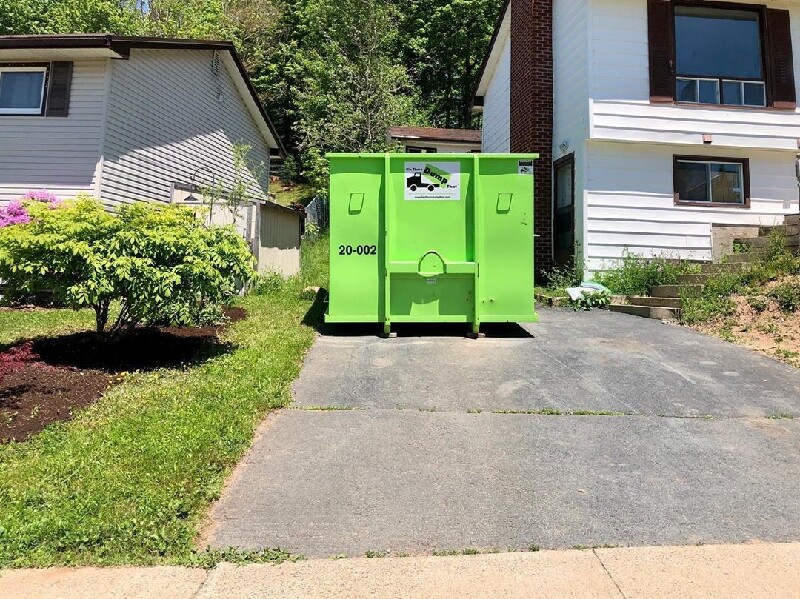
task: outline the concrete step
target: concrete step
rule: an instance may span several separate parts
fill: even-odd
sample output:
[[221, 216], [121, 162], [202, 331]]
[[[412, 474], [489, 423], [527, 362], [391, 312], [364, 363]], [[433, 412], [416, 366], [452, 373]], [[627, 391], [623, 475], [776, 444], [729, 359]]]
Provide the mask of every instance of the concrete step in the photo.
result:
[[683, 290], [699, 293], [703, 290], [704, 285], [661, 285], [653, 288], [650, 294], [654, 297], [661, 298], [681, 298]]
[[612, 304], [607, 308], [612, 311], [637, 316], [662, 320], [676, 320], [679, 316], [679, 310], [671, 308], [657, 307], [641, 306], [622, 304]]
[[710, 279], [714, 276], [714, 274], [706, 273], [704, 274], [687, 274], [678, 276], [678, 283], [681, 285], [703, 285]]
[[630, 296], [626, 299], [630, 305], [651, 307], [658, 308], [674, 308], [679, 309], [682, 305], [682, 300], [678, 297], [659, 297], [637, 296]]
[[759, 237], [768, 237], [775, 231], [779, 231], [788, 237], [800, 235], [800, 224], [787, 224], [774, 226], [763, 226], [759, 227]]
[[700, 266], [700, 272], [704, 274], [716, 274], [741, 270], [747, 266], [747, 263], [743, 262], [727, 262], [723, 263], [705, 263]]
[[[770, 236], [760, 236], [762, 237], [742, 238], [736, 238], [734, 241], [735, 244], [743, 244], [748, 246], [751, 248], [767, 248], [771, 241]], [[787, 247], [796, 247], [800, 246], [800, 236], [795, 235], [785, 237], [785, 243]]]
[[737, 253], [731, 254], [725, 257], [725, 261], [730, 264], [737, 263], [748, 263], [757, 262], [761, 257], [758, 253], [752, 252], [745, 253]]

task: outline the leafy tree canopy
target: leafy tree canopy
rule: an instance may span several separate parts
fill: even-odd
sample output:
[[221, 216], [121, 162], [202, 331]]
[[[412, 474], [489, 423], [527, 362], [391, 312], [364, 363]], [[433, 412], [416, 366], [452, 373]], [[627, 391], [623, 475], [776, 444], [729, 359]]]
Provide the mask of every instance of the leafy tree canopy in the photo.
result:
[[332, 151], [381, 151], [387, 149], [387, 127], [412, 124], [467, 128], [478, 124], [470, 111], [470, 94], [503, 0], [0, 0], [0, 34], [105, 32], [173, 37], [227, 39], [234, 41], [257, 88], [286, 145], [291, 148], [304, 173], [323, 185], [325, 168], [324, 153]]

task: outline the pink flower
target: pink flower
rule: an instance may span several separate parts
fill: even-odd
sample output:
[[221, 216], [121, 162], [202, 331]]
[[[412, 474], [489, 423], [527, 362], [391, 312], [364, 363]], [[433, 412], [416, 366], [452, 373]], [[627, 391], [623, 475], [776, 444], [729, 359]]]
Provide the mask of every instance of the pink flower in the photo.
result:
[[46, 190], [42, 189], [43, 190], [31, 190], [26, 193], [21, 199], [21, 201], [31, 200], [49, 203], [53, 204], [60, 203], [59, 198]]
[[0, 206], [0, 227], [3, 227], [18, 224], [24, 224], [30, 222], [30, 216], [20, 201], [12, 201], [4, 208]]

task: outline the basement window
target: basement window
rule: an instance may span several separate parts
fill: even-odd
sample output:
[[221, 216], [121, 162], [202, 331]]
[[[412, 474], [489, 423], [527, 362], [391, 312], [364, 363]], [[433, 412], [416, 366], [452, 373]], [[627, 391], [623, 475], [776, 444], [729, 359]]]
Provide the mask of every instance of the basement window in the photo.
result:
[[0, 67], [0, 115], [42, 115], [44, 111], [45, 87], [47, 72], [47, 67], [29, 67]]
[[682, 157], [676, 156], [674, 160], [674, 198], [676, 204], [732, 206], [749, 207], [749, 163], [747, 159], [692, 157]]

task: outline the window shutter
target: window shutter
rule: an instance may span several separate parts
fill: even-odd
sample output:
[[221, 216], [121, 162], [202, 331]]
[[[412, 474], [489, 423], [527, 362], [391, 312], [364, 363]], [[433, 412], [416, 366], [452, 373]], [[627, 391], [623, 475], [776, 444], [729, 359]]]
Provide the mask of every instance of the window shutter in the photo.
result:
[[70, 92], [73, 66], [73, 62], [52, 62], [49, 75], [49, 83], [47, 93], [47, 105], [46, 116], [51, 117], [67, 117], [69, 110]]
[[650, 102], [669, 103], [674, 102], [675, 94], [674, 37], [674, 10], [671, 0], [648, 0], [648, 32], [649, 52]]
[[774, 107], [784, 109], [794, 109], [796, 105], [796, 90], [795, 86], [792, 44], [790, 24], [790, 14], [788, 10], [766, 9], [766, 29], [768, 45], [768, 58], [769, 80], [772, 103]]

